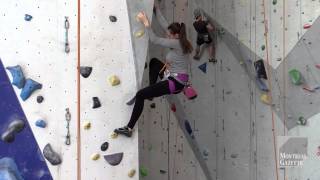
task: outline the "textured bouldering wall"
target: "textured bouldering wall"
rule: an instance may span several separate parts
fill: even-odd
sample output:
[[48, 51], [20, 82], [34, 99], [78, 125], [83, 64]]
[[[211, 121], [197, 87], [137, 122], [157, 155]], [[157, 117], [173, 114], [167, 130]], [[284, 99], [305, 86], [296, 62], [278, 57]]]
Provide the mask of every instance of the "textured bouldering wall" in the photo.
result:
[[[251, 0], [235, 1], [197, 1], [188, 0], [184, 1], [161, 1], [161, 7], [169, 21], [183, 21], [187, 23], [189, 36], [195, 45], [196, 34], [192, 26], [193, 10], [200, 7], [226, 31], [225, 35], [217, 36], [217, 64], [208, 63], [206, 51], [200, 61], [193, 61], [191, 71], [193, 84], [199, 94], [197, 100], [187, 101], [183, 95], [179, 95], [181, 102], [191, 124], [201, 152], [209, 169], [212, 179], [312, 179], [320, 177], [316, 166], [319, 140], [314, 129], [319, 127], [318, 111], [314, 109], [319, 106], [317, 89], [312, 92], [302, 89], [304, 85], [296, 86], [291, 83], [288, 71], [294, 68], [300, 70], [303, 77], [307, 79], [305, 84], [312, 90], [318, 86], [319, 70], [315, 67], [320, 62], [315, 51], [318, 47], [318, 39], [315, 34], [319, 31], [316, 19], [319, 15], [319, 1], [255, 1]], [[175, 116], [165, 99], [160, 98], [147, 104], [156, 103], [156, 108], [147, 108], [140, 124], [140, 163], [150, 171], [146, 179], [206, 179], [201, 167], [189, 144], [177, 123]], [[308, 137], [308, 158], [302, 168], [277, 169], [275, 151], [278, 145], [279, 136]], [[249, 75], [244, 67], [252, 68], [247, 62], [248, 58], [253, 62], [260, 58], [269, 61], [272, 90], [273, 106], [271, 107], [261, 102], [260, 97], [263, 93]], [[164, 53], [157, 47], [150, 46], [150, 58], [154, 56], [161, 58]], [[307, 125], [303, 126], [295, 124], [299, 113], [307, 118]], [[207, 72], [203, 73], [198, 67], [206, 62]], [[237, 46], [242, 52], [237, 52]], [[269, 86], [268, 81], [264, 81]]]

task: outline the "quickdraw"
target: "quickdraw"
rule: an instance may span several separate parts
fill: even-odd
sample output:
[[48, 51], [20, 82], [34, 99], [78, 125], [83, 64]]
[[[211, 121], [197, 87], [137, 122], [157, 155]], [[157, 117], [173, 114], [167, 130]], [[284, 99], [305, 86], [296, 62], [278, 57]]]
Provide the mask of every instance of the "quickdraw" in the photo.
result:
[[70, 24], [67, 16], [65, 16], [65, 30], [66, 28], [65, 37], [65, 52], [68, 53], [70, 52], [70, 49], [68, 37], [68, 31], [70, 27]]
[[70, 136], [70, 130], [69, 126], [70, 128], [71, 115], [69, 111], [69, 108], [66, 108], [66, 111], [65, 118], [67, 122], [66, 129], [67, 127], [67, 132], [65, 144], [68, 145], [72, 144], [71, 143]]

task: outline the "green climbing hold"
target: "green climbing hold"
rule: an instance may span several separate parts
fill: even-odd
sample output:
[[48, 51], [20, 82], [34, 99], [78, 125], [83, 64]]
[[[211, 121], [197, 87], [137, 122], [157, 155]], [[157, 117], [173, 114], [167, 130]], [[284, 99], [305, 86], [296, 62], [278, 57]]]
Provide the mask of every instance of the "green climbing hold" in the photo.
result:
[[289, 71], [289, 75], [293, 84], [298, 85], [300, 85], [302, 83], [301, 78], [302, 80], [301, 74], [298, 70], [294, 69], [293, 69]]
[[146, 177], [148, 174], [148, 172], [146, 168], [144, 167], [140, 167], [140, 174], [142, 177]]
[[302, 116], [300, 116], [297, 122], [297, 124], [305, 126], [307, 124], [307, 120]]
[[277, 4], [277, 0], [273, 0], [272, 4], [273, 2], [273, 5], [276, 5]]
[[262, 51], [264, 51], [266, 47], [264, 46], [266, 45], [262, 45], [261, 48]]

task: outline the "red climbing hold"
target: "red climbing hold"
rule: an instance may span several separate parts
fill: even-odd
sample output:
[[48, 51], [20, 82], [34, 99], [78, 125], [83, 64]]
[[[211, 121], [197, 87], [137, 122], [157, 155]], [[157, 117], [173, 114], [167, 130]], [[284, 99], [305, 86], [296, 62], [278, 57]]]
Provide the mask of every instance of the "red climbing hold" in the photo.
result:
[[171, 110], [174, 112], [176, 112], [176, 108], [175, 104], [171, 104]]
[[310, 24], [306, 24], [302, 27], [305, 29], [309, 29], [312, 25]]

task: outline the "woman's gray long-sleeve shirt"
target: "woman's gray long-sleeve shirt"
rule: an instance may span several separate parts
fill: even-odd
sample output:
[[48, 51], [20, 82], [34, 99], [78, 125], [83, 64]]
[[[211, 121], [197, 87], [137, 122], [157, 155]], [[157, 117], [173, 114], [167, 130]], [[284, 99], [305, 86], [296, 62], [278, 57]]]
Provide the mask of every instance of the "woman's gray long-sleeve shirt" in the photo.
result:
[[[188, 68], [190, 63], [190, 59], [189, 54], [184, 54], [180, 44], [179, 39], [159, 38], [161, 37], [156, 36], [151, 28], [148, 28], [148, 32], [150, 39], [150, 41], [154, 44], [156, 44], [165, 47], [170, 48], [169, 51], [166, 56], [166, 62], [170, 64], [168, 70], [172, 73], [183, 73], [188, 74]], [[160, 10], [157, 9], [156, 14], [157, 19], [159, 23], [163, 30], [168, 31], [168, 29], [167, 29], [169, 25], [168, 23], [162, 14]]]

